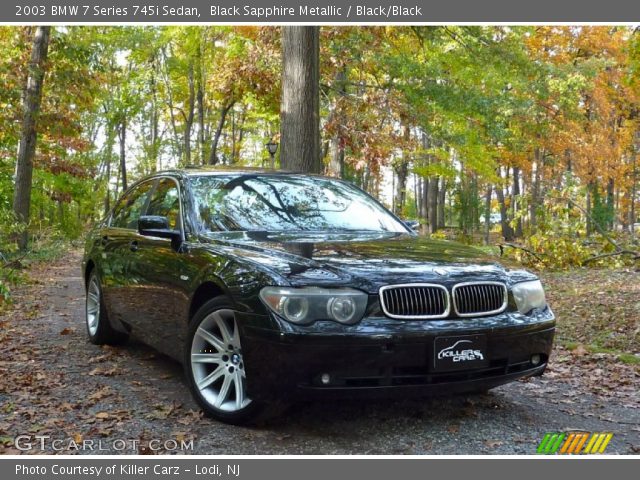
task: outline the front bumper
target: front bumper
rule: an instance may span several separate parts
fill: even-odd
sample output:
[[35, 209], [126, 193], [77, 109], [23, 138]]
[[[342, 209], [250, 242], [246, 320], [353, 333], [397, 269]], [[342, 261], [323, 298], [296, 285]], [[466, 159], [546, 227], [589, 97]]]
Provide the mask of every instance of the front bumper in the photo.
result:
[[[492, 317], [431, 321], [399, 321], [382, 317], [366, 318], [355, 326], [340, 325], [334, 322], [320, 322], [308, 327], [296, 327], [277, 318], [271, 318], [271, 325], [277, 324], [279, 329], [261, 328], [255, 318], [243, 321], [242, 343], [250, 397], [258, 399], [325, 397], [379, 397], [460, 393], [491, 388], [522, 377], [543, 374], [551, 351], [555, 328], [555, 318], [549, 308], [529, 316], [506, 312]], [[435, 338], [480, 335], [486, 338], [486, 364], [479, 368], [443, 372], [435, 369]], [[531, 363], [532, 355], [539, 355], [541, 362], [536, 364]]]

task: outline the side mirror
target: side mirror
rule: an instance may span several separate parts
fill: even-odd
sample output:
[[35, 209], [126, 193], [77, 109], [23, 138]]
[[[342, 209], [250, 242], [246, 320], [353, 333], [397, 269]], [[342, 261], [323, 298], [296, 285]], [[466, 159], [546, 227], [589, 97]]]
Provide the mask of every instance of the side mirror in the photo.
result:
[[148, 216], [141, 216], [138, 221], [138, 232], [142, 235], [169, 239], [173, 242], [180, 242], [182, 238], [180, 230], [169, 229], [168, 219], [163, 216], [156, 216], [150, 215]]
[[404, 224], [409, 228], [414, 231], [419, 231], [420, 225], [421, 224], [417, 221], [413, 220], [403, 220]]

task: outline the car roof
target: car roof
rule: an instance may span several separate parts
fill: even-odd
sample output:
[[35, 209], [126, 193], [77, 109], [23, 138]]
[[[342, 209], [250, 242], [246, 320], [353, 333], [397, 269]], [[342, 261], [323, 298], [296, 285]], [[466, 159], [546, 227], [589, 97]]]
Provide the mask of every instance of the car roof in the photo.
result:
[[333, 178], [317, 174], [296, 171], [267, 169], [254, 167], [228, 166], [206, 166], [190, 165], [180, 168], [172, 169], [156, 173], [154, 176], [166, 174], [180, 175], [189, 177], [198, 176], [236, 175], [297, 175], [301, 175], [325, 178]]

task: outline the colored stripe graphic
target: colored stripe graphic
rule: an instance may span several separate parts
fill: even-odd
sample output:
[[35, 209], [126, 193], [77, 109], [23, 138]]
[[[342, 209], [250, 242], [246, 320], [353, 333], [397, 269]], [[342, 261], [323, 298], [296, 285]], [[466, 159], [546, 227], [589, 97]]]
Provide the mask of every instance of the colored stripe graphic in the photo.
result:
[[574, 440], [577, 436], [578, 435], [574, 433], [570, 433], [567, 437], [560, 451], [561, 455], [562, 454], [568, 453], [568, 450], [575, 440]]
[[566, 436], [566, 434], [562, 433], [547, 433], [544, 437], [537, 450], [537, 453], [544, 454], [553, 454], [557, 452]]
[[589, 443], [588, 447], [584, 453], [593, 454], [603, 454], [606, 448], [613, 436], [613, 434], [609, 432], [602, 433], [594, 434], [593, 439]]
[[546, 455], [555, 454], [600, 454], [604, 453], [613, 436], [612, 432], [600, 432], [596, 433], [582, 432], [560, 433], [562, 432], [546, 432], [537, 449], [537, 453]]
[[605, 438], [599, 449], [598, 453], [603, 454], [607, 446], [611, 440], [613, 436], [613, 433], [607, 433]]
[[577, 436], [578, 437], [572, 446], [569, 451], [570, 454], [578, 454], [580, 453], [582, 448], [589, 436], [589, 434], [587, 433], [582, 433]]
[[552, 435], [551, 433], [546, 433], [538, 447], [537, 452], [539, 454], [541, 454], [545, 453], [545, 450], [547, 443]]
[[591, 454], [597, 453], [603, 441], [606, 436], [607, 435], [603, 433], [599, 433], [597, 439], [590, 452]]
[[583, 453], [585, 454], [589, 454], [591, 450], [591, 449], [597, 440], [598, 434], [592, 434], [592, 435], [587, 444]]
[[566, 436], [566, 434], [562, 433], [560, 434], [559, 434], [557, 439], [555, 443], [552, 448], [550, 453], [556, 453], [560, 447], [562, 443], [562, 442]]

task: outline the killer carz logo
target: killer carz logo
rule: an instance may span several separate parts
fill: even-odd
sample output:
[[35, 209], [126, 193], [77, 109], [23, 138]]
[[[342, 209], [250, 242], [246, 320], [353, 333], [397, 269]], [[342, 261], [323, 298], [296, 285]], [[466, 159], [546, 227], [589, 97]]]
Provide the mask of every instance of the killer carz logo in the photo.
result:
[[437, 357], [439, 360], [449, 358], [454, 362], [471, 361], [484, 359], [482, 352], [480, 350], [468, 349], [464, 349], [465, 343], [473, 343], [469, 340], [459, 340], [454, 345], [445, 348], [438, 352]]

